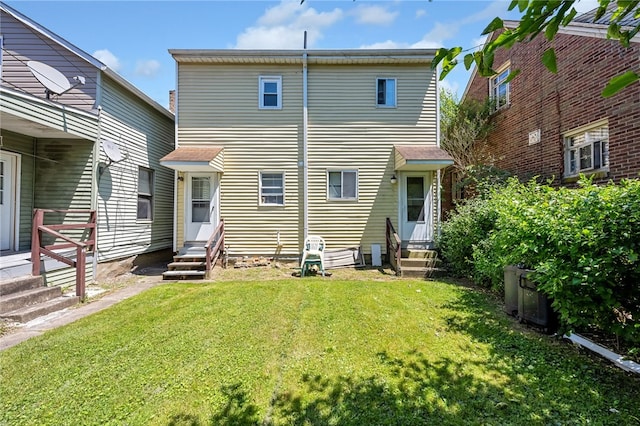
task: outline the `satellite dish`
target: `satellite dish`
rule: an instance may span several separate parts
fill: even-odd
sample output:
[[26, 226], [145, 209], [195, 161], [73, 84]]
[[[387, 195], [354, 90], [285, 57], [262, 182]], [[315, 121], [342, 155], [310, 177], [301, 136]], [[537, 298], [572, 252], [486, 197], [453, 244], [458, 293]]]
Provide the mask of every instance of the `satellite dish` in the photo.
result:
[[73, 78], [76, 82], [73, 87], [67, 78], [58, 70], [44, 63], [36, 61], [28, 61], [27, 65], [33, 75], [46, 89], [47, 99], [49, 99], [50, 94], [62, 95], [78, 85], [85, 84], [85, 78], [81, 76], [77, 76]]
[[107, 139], [102, 139], [102, 147], [105, 153], [109, 159], [113, 162], [119, 162], [124, 158], [119, 148], [116, 143], [112, 141]]

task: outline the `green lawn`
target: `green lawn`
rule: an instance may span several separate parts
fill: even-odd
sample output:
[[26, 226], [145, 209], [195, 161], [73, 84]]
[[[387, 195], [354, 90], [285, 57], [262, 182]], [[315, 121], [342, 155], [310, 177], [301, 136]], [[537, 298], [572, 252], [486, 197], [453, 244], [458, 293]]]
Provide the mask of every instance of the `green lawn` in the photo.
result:
[[503, 314], [493, 297], [451, 283], [404, 280], [345, 280], [334, 277], [256, 281], [243, 280], [201, 284], [165, 284], [101, 312], [0, 353], [0, 425], [105, 425], [230, 425], [255, 424], [272, 425], [461, 425], [585, 424], [640, 425], [640, 381], [555, 339], [523, 329]]

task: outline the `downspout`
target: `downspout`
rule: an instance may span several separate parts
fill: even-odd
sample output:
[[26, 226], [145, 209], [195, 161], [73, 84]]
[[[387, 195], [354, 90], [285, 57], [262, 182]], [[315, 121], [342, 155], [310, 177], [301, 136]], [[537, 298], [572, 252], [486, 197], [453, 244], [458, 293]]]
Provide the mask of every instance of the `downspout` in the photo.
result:
[[[436, 70], [435, 81], [436, 79], [436, 146], [440, 149], [440, 92], [438, 75], [440, 74], [440, 66], [438, 66]], [[437, 197], [437, 236], [440, 237], [441, 235], [441, 211], [442, 207], [441, 202], [441, 169], [437, 169], [437, 181], [436, 185]]]
[[308, 77], [307, 48], [307, 33], [305, 30], [304, 35], [304, 49], [302, 58], [303, 62], [303, 157], [302, 161], [303, 169], [303, 239], [307, 238], [309, 230], [309, 223], [308, 210], [309, 206], [308, 195]]

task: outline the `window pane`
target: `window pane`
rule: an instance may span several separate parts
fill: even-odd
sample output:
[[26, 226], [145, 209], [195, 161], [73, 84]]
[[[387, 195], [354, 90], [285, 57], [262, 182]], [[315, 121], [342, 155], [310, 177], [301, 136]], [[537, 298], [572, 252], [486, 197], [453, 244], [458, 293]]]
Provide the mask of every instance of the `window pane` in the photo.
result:
[[263, 105], [269, 107], [277, 107], [278, 105], [278, 98], [276, 94], [265, 94], [263, 97]]
[[210, 215], [209, 202], [201, 201], [192, 201], [192, 222], [210, 222]]
[[342, 190], [342, 179], [341, 172], [329, 172], [329, 198], [341, 198]]
[[356, 198], [357, 178], [357, 172], [343, 172], [343, 198]]
[[265, 204], [273, 204], [282, 205], [284, 204], [284, 200], [283, 195], [263, 195], [262, 198], [262, 203]]
[[151, 175], [151, 171], [146, 169], [140, 168], [139, 171], [138, 188], [138, 192], [144, 194], [151, 195], [152, 191]]
[[592, 147], [591, 145], [587, 145], [580, 148], [580, 170], [591, 169], [592, 167]]
[[575, 174], [577, 173], [576, 154], [576, 150], [572, 150], [570, 151], [569, 152], [569, 166], [570, 172], [571, 174]]
[[271, 186], [282, 187], [283, 185], [283, 175], [281, 174], [276, 174], [264, 173], [260, 176], [262, 176], [262, 183], [263, 187]]
[[377, 82], [377, 104], [380, 105], [385, 105], [386, 103], [386, 80], [380, 78]]
[[593, 143], [593, 154], [594, 158], [593, 163], [593, 167], [597, 169], [598, 168], [602, 167], [602, 153], [601, 148], [602, 142], [598, 141]]
[[395, 83], [397, 82], [393, 79], [389, 79], [385, 81], [387, 82], [386, 87], [386, 105], [389, 106], [395, 106], [396, 90]]
[[151, 200], [148, 198], [139, 197], [138, 199], [137, 212], [137, 219], [151, 219]]
[[276, 82], [264, 82], [264, 93], [275, 94], [277, 93], [277, 88], [278, 86]]
[[210, 182], [209, 178], [205, 177], [192, 177], [192, 200], [204, 200], [208, 203], [210, 200]]
[[406, 190], [407, 206], [407, 221], [413, 222], [420, 221], [424, 221], [424, 178], [422, 177], [407, 177], [407, 186]]

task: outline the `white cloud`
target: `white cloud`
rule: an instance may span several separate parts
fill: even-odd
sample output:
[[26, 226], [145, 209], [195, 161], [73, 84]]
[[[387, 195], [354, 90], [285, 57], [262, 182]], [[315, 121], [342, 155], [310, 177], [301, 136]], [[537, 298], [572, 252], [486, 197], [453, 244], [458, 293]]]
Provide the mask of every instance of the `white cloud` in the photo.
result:
[[282, 0], [280, 4], [270, 8], [257, 20], [257, 25], [245, 29], [241, 34], [237, 36], [235, 48], [242, 49], [303, 49], [303, 35], [306, 30], [308, 34], [308, 47], [310, 47], [324, 36], [322, 32], [343, 18], [344, 14], [342, 10], [338, 8], [328, 12], [319, 12], [315, 9], [301, 4], [298, 0]]
[[150, 77], [154, 77], [158, 72], [160, 68], [160, 64], [159, 61], [151, 59], [153, 60], [139, 60], [136, 65], [135, 74], [139, 76]]
[[353, 13], [357, 23], [361, 24], [382, 25], [390, 25], [396, 18], [399, 14], [399, 12], [392, 12], [381, 6], [375, 5], [360, 5], [354, 9]]
[[93, 56], [101, 62], [103, 63], [113, 70], [119, 72], [121, 68], [121, 64], [118, 58], [112, 53], [106, 49], [101, 49], [103, 50], [98, 50], [93, 53]]
[[416, 11], [416, 18], [420, 18], [424, 16], [426, 16], [427, 13], [426, 10], [422, 9], [420, 9]]
[[436, 48], [444, 46], [444, 41], [454, 36], [458, 29], [456, 27], [454, 33], [452, 30], [451, 25], [437, 22], [432, 29], [432, 30], [425, 34], [421, 40], [414, 44], [410, 47], [417, 48]]

